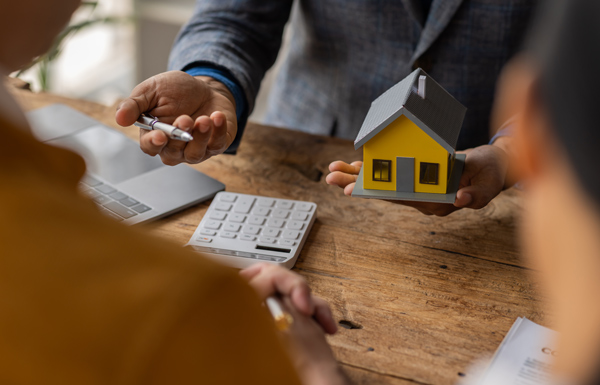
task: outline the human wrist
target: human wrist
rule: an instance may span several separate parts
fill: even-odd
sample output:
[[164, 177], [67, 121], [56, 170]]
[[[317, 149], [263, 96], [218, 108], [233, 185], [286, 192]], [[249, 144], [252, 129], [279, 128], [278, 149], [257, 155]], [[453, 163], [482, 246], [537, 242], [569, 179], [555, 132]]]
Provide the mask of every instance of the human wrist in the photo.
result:
[[209, 76], [194, 76], [195, 79], [202, 82], [210, 88], [214, 92], [216, 92], [222, 95], [226, 98], [231, 102], [235, 111], [236, 108], [236, 102], [234, 96], [226, 85], [219, 81]]
[[505, 170], [506, 168], [504, 179], [503, 189], [509, 188], [515, 185], [518, 181], [512, 160], [514, 158], [513, 149], [514, 149], [512, 136], [501, 136], [496, 138], [491, 145], [492, 146], [499, 150], [499, 155], [502, 159], [501, 161], [505, 163]]

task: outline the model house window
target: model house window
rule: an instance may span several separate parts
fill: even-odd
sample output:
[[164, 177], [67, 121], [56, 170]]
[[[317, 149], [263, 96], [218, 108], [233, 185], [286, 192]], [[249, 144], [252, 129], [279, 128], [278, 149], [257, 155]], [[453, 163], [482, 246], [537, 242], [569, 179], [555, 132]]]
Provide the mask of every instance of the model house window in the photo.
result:
[[420, 184], [431, 184], [436, 185], [438, 184], [439, 164], [435, 163], [430, 163], [420, 162]]
[[391, 182], [391, 160], [382, 160], [374, 159], [373, 162], [373, 181]]

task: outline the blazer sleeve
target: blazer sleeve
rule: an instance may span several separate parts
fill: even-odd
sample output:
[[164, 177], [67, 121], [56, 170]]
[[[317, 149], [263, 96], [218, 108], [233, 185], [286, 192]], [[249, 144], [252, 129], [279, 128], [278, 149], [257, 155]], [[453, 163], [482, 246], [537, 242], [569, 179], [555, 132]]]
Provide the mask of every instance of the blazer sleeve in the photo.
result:
[[170, 56], [169, 66], [170, 70], [185, 70], [193, 66], [208, 64], [225, 70], [231, 73], [243, 88], [248, 102], [248, 112], [254, 109], [254, 102], [264, 74], [274, 63], [281, 45], [283, 30], [289, 18], [293, 0], [198, 0], [193, 16], [177, 37]]
[[301, 385], [294, 368], [277, 334], [272, 319], [252, 289], [238, 277], [222, 276], [210, 282], [198, 285], [194, 301], [188, 301], [187, 311], [182, 312], [178, 322], [174, 323], [162, 337], [163, 343], [158, 345], [150, 365], [146, 383], [153, 385], [188, 384], [249, 385]]

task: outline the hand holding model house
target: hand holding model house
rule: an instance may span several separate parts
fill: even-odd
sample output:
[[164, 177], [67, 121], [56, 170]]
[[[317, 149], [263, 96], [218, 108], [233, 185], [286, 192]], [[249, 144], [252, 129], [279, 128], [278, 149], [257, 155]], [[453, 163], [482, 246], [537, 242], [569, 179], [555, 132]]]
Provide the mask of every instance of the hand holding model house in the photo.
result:
[[331, 163], [327, 182], [344, 188], [344, 194], [359, 197], [385, 199], [412, 206], [426, 214], [445, 215], [464, 207], [482, 208], [504, 188], [508, 164], [507, 154], [500, 147], [488, 145], [456, 153], [455, 148], [466, 111], [465, 107], [421, 69], [417, 69], [402, 81], [391, 88], [373, 102], [355, 142], [355, 149], [363, 147], [363, 162], [346, 163], [339, 161]]

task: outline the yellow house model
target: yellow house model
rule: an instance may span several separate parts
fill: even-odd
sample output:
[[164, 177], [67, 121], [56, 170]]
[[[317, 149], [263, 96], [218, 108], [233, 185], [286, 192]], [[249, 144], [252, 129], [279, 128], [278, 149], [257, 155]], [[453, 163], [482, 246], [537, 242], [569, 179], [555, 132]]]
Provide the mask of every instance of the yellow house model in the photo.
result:
[[464, 156], [455, 156], [455, 148], [466, 111], [465, 107], [421, 69], [417, 69], [406, 78], [383, 94], [373, 102], [355, 142], [355, 149], [363, 147], [363, 164], [353, 196], [453, 203], [464, 163]]

